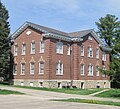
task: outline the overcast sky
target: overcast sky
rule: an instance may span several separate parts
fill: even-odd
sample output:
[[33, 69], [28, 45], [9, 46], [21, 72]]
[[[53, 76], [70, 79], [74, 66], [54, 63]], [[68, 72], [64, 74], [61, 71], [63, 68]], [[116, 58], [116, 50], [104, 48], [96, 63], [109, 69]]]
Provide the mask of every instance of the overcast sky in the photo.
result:
[[67, 32], [71, 32], [76, 31], [93, 28], [95, 29], [97, 28], [95, 24], [95, 22], [99, 20], [100, 17], [104, 17], [107, 14], [111, 14], [116, 15], [120, 20], [120, 0], [2, 0], [3, 3], [6, 7], [9, 12], [9, 16], [10, 16], [9, 20], [10, 24], [11, 32], [12, 33], [22, 25], [25, 21], [29, 21], [35, 23], [45, 26], [53, 28]]

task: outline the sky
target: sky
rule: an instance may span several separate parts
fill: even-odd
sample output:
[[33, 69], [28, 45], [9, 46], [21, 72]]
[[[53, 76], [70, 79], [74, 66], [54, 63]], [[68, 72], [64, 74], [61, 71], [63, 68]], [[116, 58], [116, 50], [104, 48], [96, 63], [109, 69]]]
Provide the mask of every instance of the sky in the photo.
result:
[[37, 24], [49, 27], [66, 32], [71, 32], [83, 30], [88, 29], [93, 29], [97, 30], [97, 25], [96, 27], [95, 22], [99, 21], [100, 18], [106, 16], [106, 14], [111, 14], [117, 16], [120, 20], [120, 0], [1, 0], [2, 2], [6, 7], [9, 12], [9, 20], [11, 31], [11, 33], [15, 32], [25, 21], [29, 21]]

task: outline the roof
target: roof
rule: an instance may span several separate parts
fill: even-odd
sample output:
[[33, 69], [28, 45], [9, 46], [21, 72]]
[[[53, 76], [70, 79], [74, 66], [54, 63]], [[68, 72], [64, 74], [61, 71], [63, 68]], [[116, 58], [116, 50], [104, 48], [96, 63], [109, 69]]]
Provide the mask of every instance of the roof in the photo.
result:
[[90, 33], [90, 32], [94, 30], [95, 29], [90, 29], [86, 30], [74, 32], [69, 33], [70, 36], [75, 37], [81, 37], [85, 36]]
[[12, 39], [14, 39], [18, 37], [27, 27], [31, 27], [41, 32], [43, 32], [43, 37], [49, 37], [57, 39], [59, 39], [70, 42], [79, 42], [83, 40], [83, 37], [87, 35], [88, 34], [92, 34], [92, 35], [96, 40], [99, 44], [100, 46], [104, 48], [103, 50], [109, 51], [111, 50], [107, 47], [105, 47], [104, 42], [97, 36], [96, 32], [92, 29], [85, 30], [81, 31], [73, 32], [69, 33], [61, 31], [47, 27], [43, 26], [30, 22], [26, 22], [11, 35]]

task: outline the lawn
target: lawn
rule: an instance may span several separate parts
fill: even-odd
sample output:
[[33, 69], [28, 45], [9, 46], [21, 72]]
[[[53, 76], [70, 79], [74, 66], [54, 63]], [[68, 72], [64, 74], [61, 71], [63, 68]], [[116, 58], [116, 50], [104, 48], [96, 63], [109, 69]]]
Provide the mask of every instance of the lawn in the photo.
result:
[[109, 90], [96, 95], [96, 97], [107, 97], [116, 98], [120, 99], [120, 89], [111, 89]]
[[63, 93], [72, 94], [83, 95], [87, 95], [100, 91], [104, 89], [76, 89], [78, 88], [71, 89], [61, 88], [63, 89], [49, 88], [43, 88], [35, 87], [21, 86], [14, 86], [16, 87], [25, 88], [37, 90], [50, 91]]
[[64, 99], [62, 100], [53, 100], [56, 101], [60, 101], [67, 102], [71, 102], [84, 103], [97, 104], [107, 105], [120, 106], [120, 102], [116, 102], [106, 101], [92, 100], [82, 99]]
[[1, 90], [0, 88], [0, 95], [4, 95], [13, 94], [24, 94], [22, 93], [17, 91], [5, 90]]

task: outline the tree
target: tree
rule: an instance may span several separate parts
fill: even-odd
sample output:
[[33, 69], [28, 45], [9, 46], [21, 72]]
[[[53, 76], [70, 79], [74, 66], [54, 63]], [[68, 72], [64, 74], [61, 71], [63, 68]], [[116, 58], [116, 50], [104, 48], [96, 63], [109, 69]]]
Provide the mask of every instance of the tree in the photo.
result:
[[118, 21], [118, 18], [114, 15], [107, 14], [105, 17], [101, 17], [99, 20], [99, 22], [96, 22], [96, 24], [98, 28], [98, 35], [99, 35], [101, 39], [103, 39], [108, 46], [108, 48], [109, 46], [112, 50], [110, 54], [110, 70], [103, 71], [101, 72], [110, 76], [112, 81], [120, 82], [120, 21]]
[[1, 2], [0, 0], [0, 77], [3, 77], [5, 79], [7, 78], [9, 70], [10, 63], [9, 59], [10, 61], [10, 53], [9, 38], [10, 30], [9, 26], [9, 22], [7, 21], [9, 17], [8, 12], [5, 7]]

